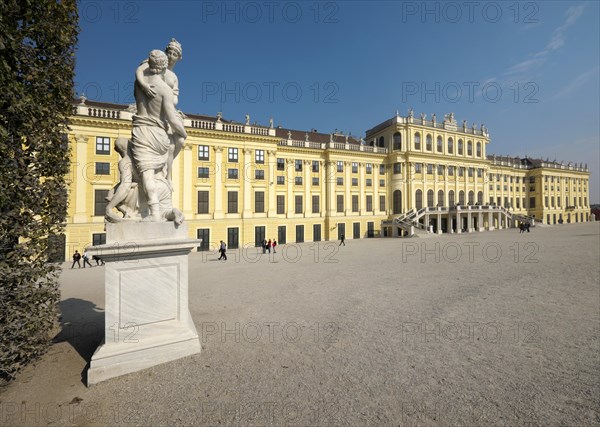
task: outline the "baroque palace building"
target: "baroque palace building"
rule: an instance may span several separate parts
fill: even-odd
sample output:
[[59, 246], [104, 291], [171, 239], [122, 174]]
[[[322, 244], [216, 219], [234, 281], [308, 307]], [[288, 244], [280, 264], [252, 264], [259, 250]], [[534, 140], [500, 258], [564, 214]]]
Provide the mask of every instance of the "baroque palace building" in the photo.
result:
[[[339, 239], [343, 235], [348, 239], [395, 236], [428, 232], [443, 233], [480, 231], [513, 226], [522, 221], [550, 224], [588, 221], [590, 217], [588, 198], [589, 173], [586, 166], [538, 159], [490, 156], [486, 154], [490, 138], [486, 127], [456, 123], [453, 114], [446, 115], [443, 121], [414, 117], [411, 109], [407, 117], [396, 116], [367, 131], [364, 139], [341, 134], [327, 134], [251, 124], [248, 115], [244, 124], [217, 117], [187, 115], [184, 121], [188, 135], [184, 148], [173, 164], [173, 202], [185, 215], [190, 237], [204, 239], [200, 250], [213, 250], [222, 239], [230, 249], [257, 244], [265, 239], [277, 239], [279, 244]], [[69, 205], [65, 235], [56, 237], [61, 256], [68, 259], [75, 249], [105, 243], [104, 216], [107, 194], [119, 180], [117, 164], [120, 159], [113, 146], [117, 136], [130, 137], [133, 106], [95, 102], [83, 98], [75, 101], [68, 138], [71, 149], [72, 165], [69, 181]]]

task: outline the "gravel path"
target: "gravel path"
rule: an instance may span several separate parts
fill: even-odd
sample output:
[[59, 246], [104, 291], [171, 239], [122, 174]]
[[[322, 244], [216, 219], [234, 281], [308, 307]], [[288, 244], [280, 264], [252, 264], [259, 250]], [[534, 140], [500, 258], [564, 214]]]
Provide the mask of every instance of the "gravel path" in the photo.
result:
[[202, 353], [85, 388], [85, 366], [102, 337], [104, 267], [71, 271], [66, 263], [62, 276], [62, 304], [64, 328], [47, 355], [34, 366], [29, 367], [0, 394], [0, 425], [457, 425], [600, 425], [600, 222], [533, 228], [530, 234], [512, 230], [424, 238], [349, 240], [342, 248], [332, 242], [279, 246], [277, 254], [257, 256], [254, 247], [241, 255], [229, 250], [229, 262], [216, 262], [217, 254], [190, 254], [190, 309], [202, 341]]

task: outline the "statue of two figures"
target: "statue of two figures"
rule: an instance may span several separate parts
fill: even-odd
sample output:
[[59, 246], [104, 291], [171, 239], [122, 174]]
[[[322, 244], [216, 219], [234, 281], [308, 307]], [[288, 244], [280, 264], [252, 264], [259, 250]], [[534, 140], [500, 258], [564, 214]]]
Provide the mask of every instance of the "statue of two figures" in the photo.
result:
[[[177, 75], [172, 71], [175, 65], [182, 57], [182, 47], [176, 40], [172, 39], [165, 51], [155, 50], [151, 51], [149, 57], [137, 68], [134, 89], [136, 104], [136, 112], [133, 116], [133, 126], [131, 140], [120, 136], [115, 142], [115, 149], [121, 156], [118, 166], [120, 177], [120, 181], [109, 194], [105, 217], [108, 222], [120, 222], [125, 220], [158, 222], [171, 220], [180, 225], [184, 219], [183, 214], [172, 205], [172, 173], [173, 161], [181, 150], [187, 136], [184, 126], [183, 113], [176, 111], [179, 92]], [[115, 212], [116, 208], [122, 215]]]

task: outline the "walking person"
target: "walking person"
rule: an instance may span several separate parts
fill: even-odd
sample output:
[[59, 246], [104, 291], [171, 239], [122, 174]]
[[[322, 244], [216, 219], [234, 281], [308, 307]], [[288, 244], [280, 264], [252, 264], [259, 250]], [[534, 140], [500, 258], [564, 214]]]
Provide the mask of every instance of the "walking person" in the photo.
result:
[[267, 251], [270, 255], [271, 251], [272, 243], [271, 239], [269, 239], [267, 245]]
[[81, 268], [80, 259], [81, 259], [81, 255], [76, 249], [75, 252], [72, 257], [73, 261], [71, 269], [73, 269], [75, 264], [76, 262], [79, 268]]
[[225, 261], [227, 260], [226, 251], [226, 245], [221, 239], [220, 244], [219, 252], [221, 253], [220, 257], [217, 259]]
[[339, 246], [344, 245], [345, 247], [345, 236], [343, 233], [340, 237], [340, 241]]
[[89, 260], [89, 256], [86, 249], [83, 254], [83, 268], [85, 268], [87, 262], [87, 266], [88, 264], [91, 269], [92, 267], [92, 266]]
[[264, 239], [261, 243], [262, 249], [262, 253], [265, 254], [266, 252], [266, 245], [267, 241], [265, 240]]
[[273, 253], [276, 253], [276, 250], [275, 249], [277, 245], [277, 243], [275, 239], [273, 239], [272, 247], [273, 249]]

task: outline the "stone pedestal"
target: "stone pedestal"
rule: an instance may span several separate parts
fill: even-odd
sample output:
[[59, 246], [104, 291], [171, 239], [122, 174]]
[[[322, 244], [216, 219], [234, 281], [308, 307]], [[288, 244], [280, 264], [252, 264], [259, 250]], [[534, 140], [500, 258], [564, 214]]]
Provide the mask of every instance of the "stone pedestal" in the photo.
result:
[[201, 241], [187, 238], [187, 228], [185, 224], [178, 227], [172, 222], [155, 223], [149, 222], [106, 224], [107, 244], [88, 248], [90, 255], [98, 255], [106, 262], [105, 285], [105, 335], [104, 340], [92, 357], [87, 376], [87, 386], [115, 377], [201, 352], [199, 338], [188, 308], [188, 255]]

